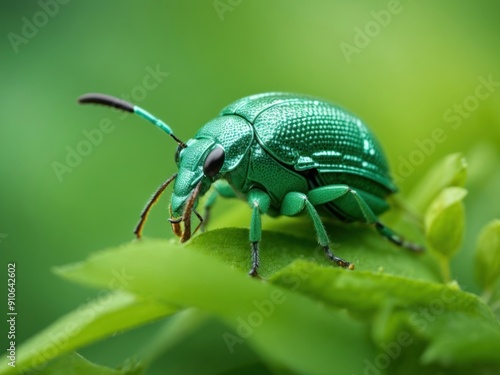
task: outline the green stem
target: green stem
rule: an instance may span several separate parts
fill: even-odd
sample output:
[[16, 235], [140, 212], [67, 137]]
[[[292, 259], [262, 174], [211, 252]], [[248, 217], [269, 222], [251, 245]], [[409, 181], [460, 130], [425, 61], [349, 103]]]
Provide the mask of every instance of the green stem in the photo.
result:
[[441, 270], [442, 277], [444, 282], [447, 283], [451, 282], [451, 272], [449, 259], [445, 256], [441, 254], [437, 254], [438, 258], [439, 265]]

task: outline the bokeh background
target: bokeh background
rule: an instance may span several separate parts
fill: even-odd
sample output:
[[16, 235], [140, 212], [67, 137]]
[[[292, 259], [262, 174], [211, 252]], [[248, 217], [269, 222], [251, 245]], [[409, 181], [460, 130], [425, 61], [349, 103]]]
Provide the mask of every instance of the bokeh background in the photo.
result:
[[[462, 152], [469, 158], [469, 195], [466, 200], [467, 226], [463, 249], [453, 261], [452, 274], [466, 290], [477, 291], [470, 265], [475, 239], [481, 226], [500, 214], [498, 194], [500, 187], [500, 27], [498, 21], [500, 6], [496, 1], [340, 1], [241, 0], [109, 2], [91, 1], [3, 1], [0, 7], [0, 114], [0, 257], [5, 281], [7, 261], [17, 263], [18, 344], [93, 296], [95, 292], [64, 282], [51, 273], [51, 267], [81, 260], [94, 251], [129, 241], [141, 208], [154, 189], [176, 170], [173, 160], [175, 144], [161, 132], [140, 119], [103, 108], [77, 106], [76, 97], [87, 92], [103, 92], [132, 100], [168, 122], [184, 141], [228, 103], [248, 94], [270, 91], [292, 91], [324, 97], [349, 109], [367, 122], [382, 143], [405, 196], [430, 166], [447, 153]], [[87, 348], [83, 354], [102, 364], [115, 365], [137, 350], [156, 327], [152, 325]], [[168, 369], [185, 370], [187, 356], [197, 355], [200, 361], [209, 360], [212, 353], [202, 350], [209, 344], [214, 352], [224, 343], [206, 343], [203, 334], [194, 337], [165, 362]], [[152, 214], [145, 233], [151, 237], [171, 237], [166, 221], [166, 198]], [[423, 158], [416, 157], [421, 143], [439, 127], [446, 139], [429, 147]], [[102, 121], [109, 121], [108, 132], [96, 135]], [[95, 144], [86, 148], [87, 133], [95, 135]], [[232, 206], [225, 205], [213, 214], [222, 214]], [[83, 157], [67, 156], [76, 151]]]

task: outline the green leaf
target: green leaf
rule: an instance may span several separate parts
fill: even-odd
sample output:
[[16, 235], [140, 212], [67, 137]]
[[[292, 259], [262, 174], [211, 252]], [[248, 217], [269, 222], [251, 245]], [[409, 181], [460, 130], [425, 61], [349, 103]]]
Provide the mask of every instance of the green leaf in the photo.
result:
[[[163, 345], [150, 365], [151, 374], [186, 374], [209, 375], [217, 374], [246, 373], [252, 370], [256, 373], [264, 375], [275, 375], [263, 358], [249, 347], [248, 343], [244, 342], [236, 346], [234, 351], [230, 353], [222, 335], [228, 332], [238, 335], [216, 317], [206, 313], [202, 314], [207, 318], [201, 323], [199, 318], [200, 311], [193, 308], [185, 310], [188, 314], [179, 313], [163, 322], [165, 327], [145, 342], [160, 340], [168, 345]], [[146, 357], [138, 356], [148, 362], [152, 359], [146, 347], [144, 351]], [[195, 320], [193, 325], [189, 327], [189, 322]], [[193, 333], [185, 335], [188, 330]], [[179, 335], [179, 330], [184, 333]]]
[[[460, 365], [483, 369], [483, 363], [498, 364], [499, 325], [490, 309], [475, 296], [460, 290], [456, 283], [440, 284], [433, 269], [432, 257], [415, 255], [393, 246], [372, 231], [360, 226], [327, 228], [342, 245], [333, 247], [336, 252], [355, 261], [358, 269], [349, 271], [332, 266], [319, 249], [305, 221], [285, 221], [291, 233], [306, 234], [306, 239], [288, 234], [264, 231], [262, 246], [262, 274], [268, 278], [267, 282], [247, 277], [249, 258], [248, 229], [228, 229], [211, 231], [194, 238], [188, 245], [180, 245], [172, 241], [140, 241], [97, 253], [84, 262], [59, 268], [57, 272], [65, 278], [96, 287], [121, 288], [143, 297], [139, 301], [156, 301], [159, 305], [191, 307], [175, 317], [161, 333], [145, 347], [145, 358], [149, 363], [157, 353], [172, 351], [208, 317], [217, 317], [230, 328], [213, 331], [229, 354], [251, 347], [260, 358], [253, 357], [249, 369], [276, 369], [277, 373], [320, 374], [331, 373], [332, 369], [340, 373], [365, 373], [384, 352], [398, 344], [398, 356], [391, 358], [391, 372], [403, 369], [422, 360], [418, 367], [421, 371], [441, 369], [443, 374], [457, 373]], [[109, 283], [112, 270], [122, 270], [126, 283]], [[136, 319], [136, 315], [128, 313], [124, 319]], [[50, 341], [45, 332], [40, 335]], [[278, 228], [280, 223], [270, 223]], [[450, 320], [459, 324], [445, 323]]]
[[166, 322], [162, 328], [148, 344], [147, 344], [143, 350], [143, 357], [150, 361], [157, 357], [162, 353], [172, 348], [192, 333], [208, 320], [209, 315], [194, 308], [189, 308], [179, 312]]
[[456, 153], [447, 156], [435, 164], [412, 190], [409, 195], [408, 200], [413, 207], [420, 213], [424, 213], [430, 202], [434, 200], [439, 193], [444, 189], [448, 187], [462, 187], [465, 183], [467, 171], [467, 162], [461, 153]]
[[[174, 313], [177, 309], [150, 299], [143, 299], [125, 292], [105, 293], [98, 299], [83, 306], [61, 318], [32, 338], [18, 348], [16, 368], [8, 367], [4, 358], [0, 364], [0, 374], [8, 374], [30, 368], [43, 368], [48, 361], [110, 335], [157, 319]], [[111, 276], [116, 269], [122, 268], [109, 269], [105, 279], [108, 287]]]
[[308, 261], [299, 260], [272, 276], [270, 280], [273, 284], [302, 293], [323, 302], [332, 307], [341, 308], [348, 308], [351, 313], [361, 318], [367, 318], [373, 316], [386, 308], [385, 303], [389, 304], [392, 311], [398, 308], [410, 308], [424, 306], [433, 301], [444, 301], [445, 309], [451, 311], [457, 311], [472, 315], [490, 322], [496, 322], [495, 318], [490, 309], [475, 295], [462, 291], [455, 283], [445, 284], [407, 278], [385, 273], [377, 273], [366, 271], [347, 272], [342, 269], [322, 266]]
[[492, 289], [500, 277], [500, 220], [496, 219], [491, 222], [483, 228], [478, 238], [475, 255], [475, 269], [476, 277], [479, 283], [484, 290], [488, 290]]
[[[330, 245], [336, 254], [355, 264], [356, 270], [367, 270], [375, 272], [381, 271], [403, 276], [434, 281], [440, 281], [437, 262], [428, 252], [416, 254], [389, 243], [371, 228], [364, 225], [342, 225], [325, 221], [325, 225], [332, 241]], [[318, 245], [313, 225], [307, 218], [283, 218], [283, 220], [270, 220], [266, 225], [274, 231], [264, 231], [261, 244], [259, 273], [264, 277], [270, 276], [298, 259], [311, 259], [318, 263], [334, 267], [332, 263], [325, 257], [323, 249]], [[192, 239], [186, 246], [221, 260], [235, 269], [248, 272], [250, 265], [250, 251], [247, 229], [226, 228], [221, 230], [212, 230]]]
[[[265, 359], [282, 364], [300, 373], [311, 374], [331, 374], [332, 367], [343, 373], [362, 372], [363, 363], [351, 359], [354, 352], [359, 359], [373, 355], [373, 348], [365, 339], [365, 326], [354, 321], [341, 312], [331, 311], [305, 297], [261, 281], [249, 278], [246, 273], [233, 270], [215, 258], [166, 241], [143, 241], [96, 254], [83, 263], [60, 269], [59, 273], [68, 279], [98, 287], [107, 286], [109, 272], [113, 269], [125, 269], [133, 278], [124, 289], [144, 296], [154, 297], [176, 305], [197, 307], [218, 317], [233, 329], [222, 335], [221, 340], [226, 341], [229, 351], [236, 350], [239, 341], [245, 340]], [[224, 238], [232, 238], [224, 232]]]
[[97, 365], [89, 361], [77, 353], [72, 353], [62, 357], [50, 363], [50, 365], [36, 374], [45, 375], [125, 375], [139, 375], [144, 373], [144, 366], [138, 362], [131, 361], [122, 366], [118, 369], [113, 369], [106, 367]]
[[381, 344], [381, 348], [396, 344], [401, 334], [405, 334], [413, 347], [418, 347], [418, 342], [424, 342], [423, 363], [440, 363], [448, 366], [452, 364], [476, 364], [479, 359], [488, 363], [500, 363], [500, 327], [491, 310], [477, 296], [460, 290], [456, 284], [441, 284], [420, 280], [414, 280], [388, 274], [368, 272], [349, 272], [304, 261], [298, 261], [274, 275], [270, 281], [279, 286], [291, 289], [316, 299], [333, 308], [344, 308], [362, 320], [371, 320], [374, 341]]
[[436, 197], [427, 210], [425, 217], [425, 223], [427, 240], [434, 250], [449, 260], [459, 249], [462, 241], [464, 231], [465, 223], [464, 207], [462, 201], [468, 192], [464, 188], [451, 187], [445, 189]]
[[[489, 320], [479, 319], [473, 314], [468, 314], [455, 311], [444, 311], [432, 317], [433, 320], [427, 322], [426, 333], [428, 337], [429, 344], [422, 356], [423, 363], [439, 362], [443, 365], [448, 366], [451, 364], [462, 365], [475, 365], [474, 373], [478, 372], [478, 363], [487, 364], [500, 364], [500, 327], [497, 322], [493, 322]], [[490, 373], [498, 373], [499, 369], [497, 365], [495, 372]]]

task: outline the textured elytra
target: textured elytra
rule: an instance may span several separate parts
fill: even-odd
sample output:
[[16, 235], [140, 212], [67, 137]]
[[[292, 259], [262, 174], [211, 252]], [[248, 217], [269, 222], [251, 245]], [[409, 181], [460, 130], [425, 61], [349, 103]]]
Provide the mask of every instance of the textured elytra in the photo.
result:
[[258, 141], [273, 157], [299, 171], [315, 169], [322, 173], [345, 173], [355, 175], [375, 182], [390, 192], [397, 191], [389, 175], [387, 162], [379, 144], [373, 134], [360, 120], [343, 109], [325, 101], [307, 96], [284, 93], [267, 93], [241, 99], [225, 108], [220, 114], [236, 114], [246, 119], [253, 124]]
[[258, 115], [263, 111], [272, 106], [283, 102], [293, 100], [295, 101], [307, 99], [314, 99], [311, 97], [302, 95], [298, 95], [290, 93], [263, 93], [242, 98], [225, 107], [220, 113], [220, 115], [237, 114], [241, 116], [251, 123], [253, 123], [257, 115]]
[[279, 209], [283, 197], [292, 190], [298, 192], [307, 193], [308, 189], [308, 185], [306, 179], [301, 175], [286, 168], [278, 162], [270, 155], [256, 142], [252, 146], [249, 166], [245, 182], [246, 186], [242, 186], [243, 190], [246, 190], [253, 186], [259, 186], [264, 188], [269, 185], [269, 181], [276, 181], [272, 189], [266, 189], [275, 208]]

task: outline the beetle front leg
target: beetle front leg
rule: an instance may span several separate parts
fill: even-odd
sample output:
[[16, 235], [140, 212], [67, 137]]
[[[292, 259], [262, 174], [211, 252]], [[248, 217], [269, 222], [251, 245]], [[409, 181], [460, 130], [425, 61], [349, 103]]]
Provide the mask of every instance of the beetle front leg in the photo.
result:
[[207, 198], [204, 204], [204, 209], [203, 220], [201, 226], [201, 232], [205, 232], [205, 231], [207, 227], [210, 216], [210, 211], [216, 200], [219, 194], [217, 190], [213, 189], [210, 193]]
[[201, 227], [201, 231], [203, 232], [205, 231], [209, 221], [211, 208], [212, 208], [216, 201], [218, 196], [226, 198], [235, 198], [236, 196], [234, 191], [227, 181], [223, 180], [218, 180], [212, 185], [212, 189], [206, 200], [204, 204], [204, 212], [203, 219]]
[[251, 189], [247, 195], [248, 203], [252, 211], [252, 216], [250, 226], [249, 238], [251, 243], [252, 257], [252, 267], [248, 274], [253, 277], [258, 277], [259, 257], [259, 243], [261, 239], [262, 233], [261, 214], [266, 213], [269, 209], [271, 200], [267, 193], [259, 189]]
[[324, 250], [327, 257], [338, 265], [344, 268], [354, 269], [354, 265], [333, 254], [329, 246], [329, 239], [325, 229], [322, 223], [319, 215], [313, 205], [309, 202], [308, 198], [305, 194], [297, 192], [291, 192], [285, 196], [281, 204], [281, 214], [288, 216], [293, 216], [298, 214], [306, 208], [313, 222], [315, 228], [319, 243]]

